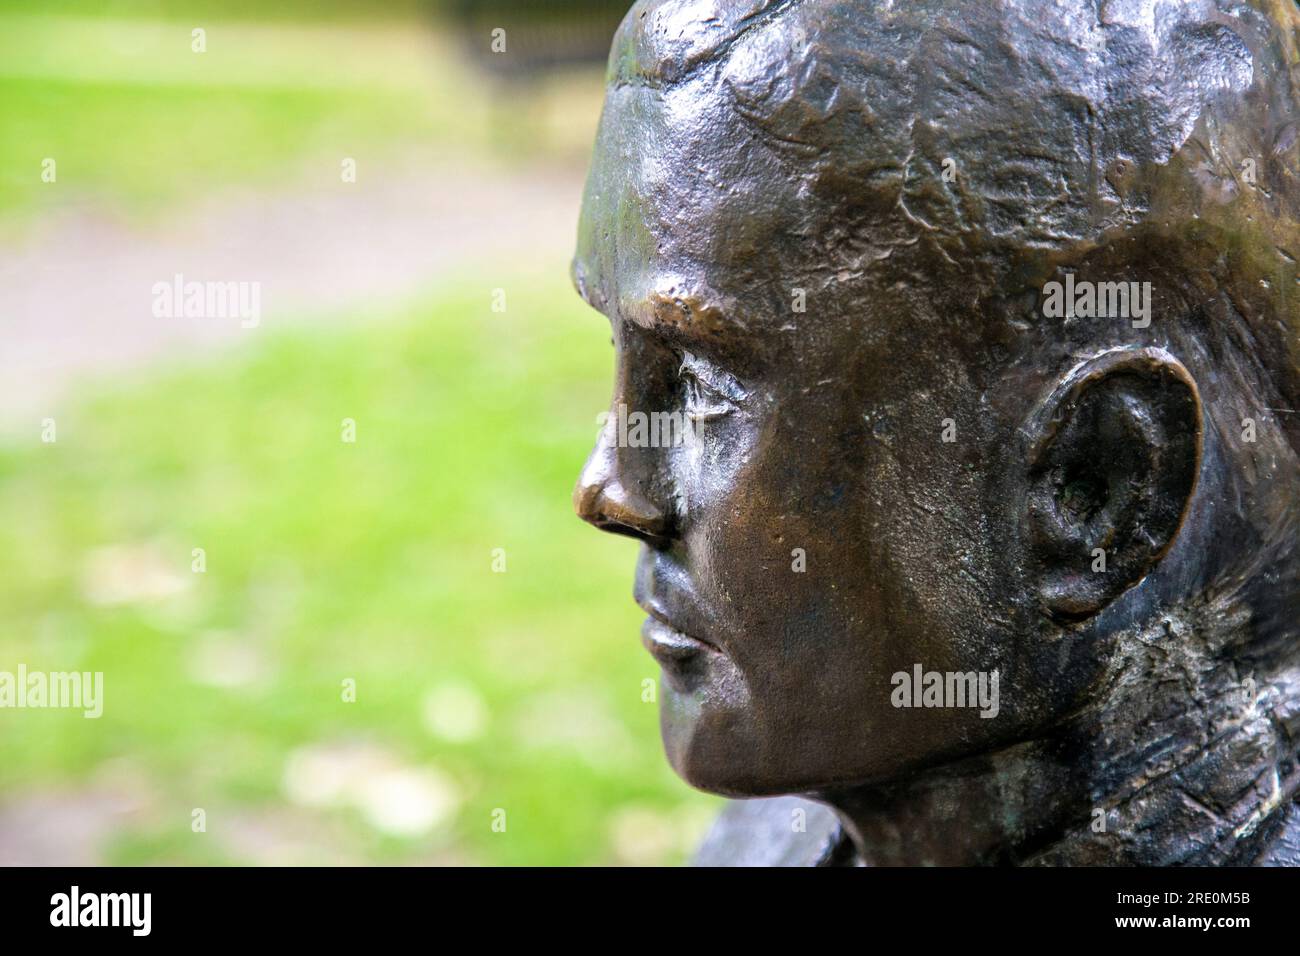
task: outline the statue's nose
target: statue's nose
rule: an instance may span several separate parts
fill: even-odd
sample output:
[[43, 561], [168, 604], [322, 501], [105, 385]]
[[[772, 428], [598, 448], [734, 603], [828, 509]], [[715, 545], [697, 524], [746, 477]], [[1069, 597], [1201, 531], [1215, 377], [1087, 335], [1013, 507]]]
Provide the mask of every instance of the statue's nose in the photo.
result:
[[602, 441], [593, 452], [576, 485], [573, 497], [575, 510], [581, 518], [601, 530], [634, 537], [656, 546], [665, 546], [668, 536], [668, 521], [665, 512], [644, 495], [630, 489], [623, 482], [618, 469], [618, 450]]

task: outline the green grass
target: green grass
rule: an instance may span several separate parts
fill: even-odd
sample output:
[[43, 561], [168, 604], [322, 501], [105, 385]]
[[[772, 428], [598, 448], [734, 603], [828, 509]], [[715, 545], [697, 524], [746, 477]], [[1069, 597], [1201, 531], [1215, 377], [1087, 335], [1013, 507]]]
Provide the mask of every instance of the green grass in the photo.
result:
[[[612, 355], [600, 325], [561, 282], [508, 283], [509, 313], [491, 312], [491, 282], [464, 284], [380, 322], [303, 324], [288, 331], [251, 330], [239, 352], [84, 398], [58, 415], [56, 443], [29, 442], [0, 449], [0, 669], [104, 671], [106, 711], [99, 721], [60, 711], [0, 711], [0, 791], [80, 788], [123, 763], [151, 796], [150, 810], [116, 835], [112, 862], [243, 862], [228, 829], [247, 814], [287, 813], [308, 823], [326, 862], [336, 851], [376, 862], [591, 863], [629, 859], [614, 837], [643, 846], [631, 858], [674, 862], [712, 800], [691, 791], [668, 771], [658, 741], [656, 706], [642, 701], [642, 680], [658, 675], [637, 641], [639, 614], [629, 598], [635, 546], [584, 527], [571, 513], [569, 493], [607, 400]], [[283, 784], [286, 762], [297, 747], [350, 743], [386, 750], [408, 766], [432, 766], [453, 786], [460, 808], [431, 833], [405, 838], [382, 833], [353, 809], [298, 807], [287, 800]], [[487, 717], [477, 736], [453, 742], [426, 731], [420, 715], [427, 692], [451, 683], [480, 697]], [[169, 594], [97, 597], [110, 548], [176, 581]], [[261, 664], [262, 676], [218, 688], [204, 678], [203, 647], [241, 646]], [[208, 810], [207, 833], [190, 832], [193, 807]], [[205, 548], [207, 573], [191, 573], [191, 549]], [[356, 443], [340, 440], [345, 417], [356, 421]], [[356, 702], [341, 701], [342, 680], [356, 680]], [[506, 833], [490, 828], [496, 807], [507, 810]], [[506, 573], [491, 569], [495, 548], [505, 548]]]
[[256, 0], [40, 0], [39, 5], [31, 0], [0, 0], [0, 12], [11, 10], [30, 12], [35, 6], [45, 13], [116, 19], [143, 18], [165, 18], [183, 20], [199, 17], [229, 16], [244, 19], [268, 21], [338, 21], [349, 22], [413, 18], [443, 7], [446, 0], [390, 0], [382, 5], [365, 0], [281, 0], [273, 5]]
[[[60, 8], [74, 16], [51, 16], [47, 10], [0, 5], [0, 228], [11, 234], [28, 228], [41, 217], [62, 210], [107, 212], [145, 226], [177, 209], [221, 195], [226, 188], [253, 184], [265, 189], [306, 188], [338, 183], [343, 158], [354, 158], [364, 170], [402, 162], [470, 164], [581, 157], [587, 154], [601, 85], [594, 70], [531, 82], [526, 89], [504, 88], [474, 68], [454, 38], [432, 31], [429, 19], [407, 13], [407, 19], [339, 23], [328, 17], [287, 22], [243, 19], [249, 12], [237, 5], [226, 15], [205, 20], [207, 52], [192, 52], [190, 31], [198, 20], [93, 17], [73, 3]], [[46, 182], [47, 159], [55, 162], [56, 182]], [[158, 12], [175, 18], [174, 6]]]
[[[268, 90], [252, 93], [222, 89], [190, 90], [168, 87], [134, 89], [108, 84], [70, 83], [46, 80], [11, 79], [0, 83], [0, 108], [9, 112], [0, 128], [0, 214], [7, 219], [28, 221], [58, 205], [77, 206], [89, 200], [147, 220], [208, 197], [219, 190], [257, 179], [269, 187], [283, 186], [302, 176], [304, 166], [317, 159], [319, 182], [337, 176], [343, 156], [363, 163], [392, 140], [384, 130], [432, 127], [433, 118], [419, 116], [415, 99], [290, 90]], [[56, 160], [56, 184], [41, 181], [42, 161], [48, 157]], [[63, 118], [57, 125], [47, 121], [54, 114]]]

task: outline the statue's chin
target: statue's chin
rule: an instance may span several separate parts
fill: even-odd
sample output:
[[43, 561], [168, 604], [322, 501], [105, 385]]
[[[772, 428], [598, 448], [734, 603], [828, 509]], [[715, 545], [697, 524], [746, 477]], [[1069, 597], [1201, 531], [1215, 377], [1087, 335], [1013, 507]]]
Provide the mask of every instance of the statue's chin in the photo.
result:
[[697, 789], [723, 796], [739, 798], [773, 796], [815, 789], [792, 768], [775, 764], [763, 756], [763, 732], [755, 723], [744, 697], [705, 693], [680, 693], [665, 685], [660, 712], [662, 740], [670, 767], [686, 782]]
[[671, 681], [665, 679], [660, 704], [661, 735], [669, 764], [682, 779], [695, 788], [720, 795], [739, 797], [757, 796], [785, 791], [764, 789], [754, 773], [759, 761], [748, 727], [751, 721], [746, 712], [744, 696], [721, 693], [714, 682], [697, 683], [689, 690], [677, 689]]
[[899, 735], [890, 727], [863, 731], [863, 746], [853, 751], [817, 749], [806, 736], [790, 732], [790, 716], [777, 714], [778, 725], [758, 719], [747, 695], [717, 693], [717, 684], [682, 693], [665, 683], [660, 704], [661, 735], [668, 762], [676, 774], [697, 790], [735, 798], [828, 793], [860, 788], [892, 785], [902, 779], [973, 755], [956, 737], [947, 745], [914, 750], [865, 746], [865, 741], [897, 739]]
[[775, 728], [765, 727], [743, 672], [734, 660], [720, 651], [694, 657], [683, 667], [681, 661], [662, 667], [660, 710], [661, 735], [669, 764], [684, 781], [699, 790], [730, 797], [761, 797], [795, 792], [796, 784], [783, 760], [774, 760]]

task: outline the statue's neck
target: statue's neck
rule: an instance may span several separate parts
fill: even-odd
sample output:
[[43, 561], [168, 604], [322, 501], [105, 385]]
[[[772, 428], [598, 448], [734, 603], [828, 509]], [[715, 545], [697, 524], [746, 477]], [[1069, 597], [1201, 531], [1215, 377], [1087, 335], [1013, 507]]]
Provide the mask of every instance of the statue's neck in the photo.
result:
[[1297, 687], [1238, 678], [1233, 667], [1200, 673], [1195, 694], [1184, 684], [1165, 682], [1131, 659], [1107, 697], [1106, 709], [1079, 715], [1042, 738], [925, 771], [902, 783], [822, 793], [817, 796], [836, 810], [862, 861], [870, 865], [939, 865], [1026, 864], [1090, 865], [1249, 864], [1270, 840], [1286, 803], [1295, 798], [1300, 777], [1289, 754], [1288, 737], [1296, 732], [1279, 714], [1295, 719]]
[[1035, 742], [926, 771], [903, 783], [830, 792], [818, 795], [835, 809], [862, 860], [870, 865], [972, 865], [1020, 862], [1027, 853], [1056, 839], [1078, 820], [1087, 820], [1089, 784], [1080, 768], [1046, 742]]

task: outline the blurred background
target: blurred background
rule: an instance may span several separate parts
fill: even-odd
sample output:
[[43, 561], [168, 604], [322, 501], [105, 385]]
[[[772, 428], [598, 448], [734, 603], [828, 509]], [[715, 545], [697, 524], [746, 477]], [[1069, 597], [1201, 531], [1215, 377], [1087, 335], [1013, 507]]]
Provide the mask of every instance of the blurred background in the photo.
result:
[[[605, 321], [578, 301], [567, 274], [610, 38], [628, 0], [476, 0], [461, 2], [0, 0], [0, 671], [103, 671], [103, 717], [87, 720], [79, 710], [0, 709], [0, 864], [669, 864], [684, 861], [719, 805], [681, 783], [665, 764], [657, 730], [657, 669], [639, 644], [640, 613], [630, 598], [636, 544], [597, 533], [574, 518], [568, 499], [611, 392], [612, 353]], [[153, 287], [180, 274], [188, 281], [257, 283], [260, 318], [157, 318]]]

